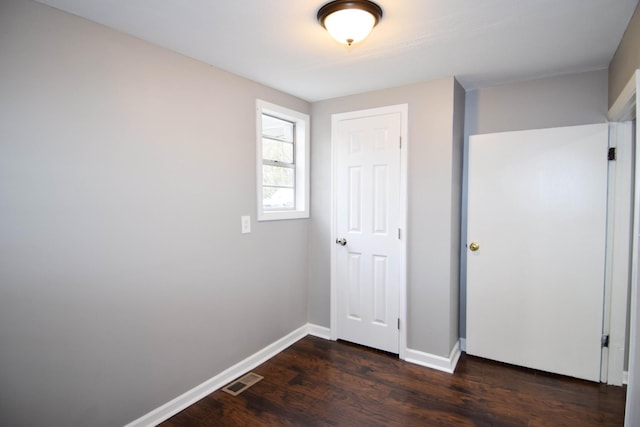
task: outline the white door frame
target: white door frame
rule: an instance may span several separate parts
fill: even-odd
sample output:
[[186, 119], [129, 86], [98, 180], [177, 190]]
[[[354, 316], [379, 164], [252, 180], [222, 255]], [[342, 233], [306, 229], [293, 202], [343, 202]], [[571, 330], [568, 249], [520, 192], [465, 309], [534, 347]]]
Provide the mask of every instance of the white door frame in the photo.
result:
[[407, 223], [408, 199], [407, 195], [408, 169], [408, 103], [336, 114], [332, 114], [331, 163], [331, 289], [330, 302], [331, 310], [330, 327], [332, 340], [338, 340], [338, 301], [336, 263], [337, 254], [335, 241], [337, 237], [337, 193], [336, 189], [337, 183], [337, 143], [338, 139], [337, 130], [339, 121], [395, 113], [400, 113], [401, 117], [400, 178], [400, 211], [401, 243], [400, 266], [399, 313], [400, 324], [399, 339], [399, 358], [404, 360], [406, 356], [407, 340], [406, 310], [407, 304], [407, 242], [408, 230]]
[[626, 354], [628, 288], [631, 268], [631, 253], [630, 240], [632, 233], [633, 206], [632, 202], [633, 180], [633, 156], [632, 127], [630, 122], [611, 122], [609, 126], [609, 147], [616, 147], [616, 160], [609, 163], [608, 177], [607, 214], [607, 247], [605, 265], [604, 307], [603, 318], [603, 335], [609, 335], [609, 346], [602, 349], [600, 381], [612, 385], [622, 386], [624, 379], [624, 359]]
[[639, 347], [640, 333], [638, 322], [640, 298], [638, 284], [640, 221], [640, 166], [640, 127], [638, 123], [638, 116], [637, 89], [640, 84], [640, 70], [636, 70], [608, 112], [608, 119], [612, 121], [627, 121], [636, 118], [636, 132], [633, 144], [635, 151], [635, 178], [634, 205], [632, 237], [631, 263], [632, 267], [631, 280], [630, 329], [628, 382], [625, 417], [625, 426], [631, 427], [637, 425], [640, 420], [640, 409], [637, 404], [640, 394], [640, 379], [638, 373], [640, 369], [640, 351]]

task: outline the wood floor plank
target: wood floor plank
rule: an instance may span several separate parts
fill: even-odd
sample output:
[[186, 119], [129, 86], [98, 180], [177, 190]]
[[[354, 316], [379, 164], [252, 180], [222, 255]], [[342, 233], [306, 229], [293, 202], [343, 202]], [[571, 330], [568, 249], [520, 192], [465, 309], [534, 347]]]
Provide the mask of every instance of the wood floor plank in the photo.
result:
[[208, 426], [469, 426], [477, 427], [516, 426], [565, 426], [570, 427], [623, 426], [626, 388], [608, 386], [503, 364], [463, 354], [453, 375], [406, 363], [393, 355], [343, 342], [334, 342], [308, 336], [255, 369], [264, 379], [235, 397], [218, 390], [160, 425], [165, 427]]

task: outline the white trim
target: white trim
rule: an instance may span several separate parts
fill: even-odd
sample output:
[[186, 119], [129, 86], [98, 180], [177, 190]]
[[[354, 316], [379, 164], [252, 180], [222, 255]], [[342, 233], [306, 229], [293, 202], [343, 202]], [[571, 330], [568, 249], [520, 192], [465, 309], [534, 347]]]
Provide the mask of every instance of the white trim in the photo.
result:
[[407, 348], [407, 333], [408, 329], [407, 320], [407, 286], [408, 282], [407, 275], [408, 267], [407, 263], [408, 245], [408, 214], [409, 210], [408, 185], [408, 151], [409, 145], [408, 134], [408, 104], [403, 104], [398, 107], [401, 112], [401, 134], [402, 142], [401, 146], [400, 195], [401, 211], [400, 216], [401, 228], [403, 235], [401, 242], [400, 287], [399, 298], [400, 302], [399, 313], [399, 317], [401, 321], [399, 336], [399, 358], [405, 361]]
[[[635, 106], [636, 129], [635, 142], [635, 182], [634, 205], [633, 238], [632, 261], [630, 330], [628, 378], [628, 383], [626, 400], [625, 423], [627, 427], [637, 426], [640, 421], [640, 410], [637, 404], [640, 394], [640, 378], [635, 377], [640, 375], [640, 366], [638, 366], [640, 355], [638, 348], [640, 344], [640, 332], [638, 329], [638, 313], [640, 301], [638, 290], [638, 283], [639, 241], [638, 243], [640, 228], [640, 173], [638, 168], [640, 167], [640, 146], [638, 145], [640, 129], [638, 106], [636, 101]], [[640, 84], [640, 70], [636, 70], [633, 77], [635, 81], [633, 92], [634, 98], [637, 97], [636, 89]]]
[[638, 306], [640, 302], [638, 291], [638, 276], [640, 225], [640, 173], [638, 169], [640, 165], [640, 152], [639, 137], [640, 129], [637, 98], [637, 89], [640, 85], [640, 70], [636, 70], [627, 84], [610, 109], [607, 116], [610, 121], [622, 121], [636, 119], [635, 140], [633, 142], [635, 154], [635, 173], [634, 178], [635, 186], [633, 204], [634, 208], [632, 232], [631, 271], [630, 321], [628, 360], [629, 360], [628, 372], [622, 376], [624, 381], [628, 384], [627, 389], [625, 416], [625, 427], [637, 426], [640, 419], [640, 411], [637, 404], [640, 384], [639, 378], [635, 378], [635, 374], [640, 371], [640, 367], [636, 366], [640, 361], [638, 351], [640, 336], [638, 329]]
[[325, 327], [309, 323], [307, 326], [308, 328], [308, 335], [311, 335], [320, 338], [328, 340], [332, 339], [331, 338], [331, 332], [330, 328]]
[[337, 122], [334, 115], [332, 115], [331, 128], [331, 175], [330, 190], [331, 188], [330, 203], [331, 214], [330, 237], [330, 322], [331, 340], [338, 340], [338, 313], [337, 315], [338, 293], [335, 285], [337, 278], [337, 274], [335, 258], [336, 256], [336, 250], [335, 245], [331, 244], [336, 235], [337, 219], [336, 211], [337, 209], [337, 180], [335, 166], [337, 163], [337, 150], [335, 143], [337, 136]]
[[[256, 104], [256, 186], [257, 208], [257, 221], [263, 221], [309, 218], [310, 182], [310, 116], [281, 106], [257, 99]], [[263, 159], [262, 154], [262, 113], [294, 122], [296, 135], [295, 158], [295, 191], [296, 207], [292, 210], [271, 211], [263, 209], [262, 176]]]
[[609, 110], [607, 116], [608, 120], [613, 121], [625, 121], [630, 120], [635, 116], [636, 92], [636, 73], [634, 73], [629, 81], [625, 86], [615, 102], [614, 103]]
[[304, 337], [309, 334], [310, 325], [306, 324], [301, 327], [217, 375], [161, 406], [124, 426], [127, 427], [140, 427], [155, 426], [188, 407], [237, 378], [245, 374], [263, 363]]
[[336, 250], [335, 245], [331, 244], [336, 235], [337, 220], [336, 215], [336, 208], [337, 206], [336, 197], [337, 180], [335, 166], [337, 162], [337, 149], [334, 142], [337, 138], [336, 131], [336, 122], [334, 116], [332, 116], [331, 133], [331, 179], [330, 186], [331, 190], [330, 203], [331, 214], [330, 259], [330, 328], [331, 340], [338, 340], [338, 332], [337, 328], [338, 322], [337, 306], [338, 302], [337, 290], [335, 285], [337, 278], [336, 264], [335, 260], [336, 254]]
[[[147, 427], [156, 426], [181, 411], [185, 409], [234, 380], [254, 369], [306, 336], [310, 335], [325, 339], [330, 339], [330, 329], [319, 325], [309, 323], [304, 325], [217, 375], [168, 402], [124, 426], [125, 427]], [[450, 373], [453, 373], [461, 354], [460, 349], [460, 343], [456, 343], [448, 358], [433, 355], [416, 350], [406, 349], [407, 357], [407, 362]]]
[[609, 177], [607, 203], [607, 229], [605, 289], [604, 300], [603, 334], [610, 336], [609, 347], [602, 350], [601, 381], [613, 385], [621, 386], [626, 351], [628, 290], [630, 279], [632, 203], [633, 161], [632, 129], [631, 122], [609, 123], [609, 146], [616, 148], [616, 161], [609, 162]]
[[629, 376], [629, 372], [628, 371], [624, 371], [622, 376], [623, 380], [622, 381], [623, 385], [628, 385]]
[[453, 374], [461, 354], [460, 346], [460, 342], [456, 342], [448, 358], [435, 355], [412, 349], [406, 349], [406, 356], [405, 361], [441, 371]]
[[[332, 114], [331, 148], [331, 242], [335, 241], [337, 221], [336, 214], [336, 187], [337, 183], [335, 170], [337, 151], [335, 145], [337, 138], [337, 122], [342, 120], [394, 113], [400, 113], [401, 119], [400, 186], [400, 225], [402, 232], [400, 271], [399, 314], [400, 322], [399, 342], [398, 346], [400, 359], [405, 360], [407, 352], [407, 238], [409, 234], [408, 225], [408, 149], [409, 145], [408, 130], [408, 103], [336, 114]], [[336, 251], [336, 245], [331, 245], [330, 290], [330, 336], [332, 340], [338, 340], [337, 295], [336, 285], [337, 281], [335, 264]]]

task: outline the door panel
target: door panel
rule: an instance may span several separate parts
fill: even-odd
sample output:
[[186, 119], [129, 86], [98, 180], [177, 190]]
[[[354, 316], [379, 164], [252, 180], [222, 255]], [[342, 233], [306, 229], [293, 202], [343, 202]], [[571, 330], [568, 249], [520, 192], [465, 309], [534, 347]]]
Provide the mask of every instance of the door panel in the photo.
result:
[[467, 251], [467, 353], [518, 365], [595, 381], [599, 380], [600, 370], [605, 254], [608, 128], [606, 124], [471, 136], [469, 145], [468, 240], [480, 244], [477, 252]]
[[400, 145], [401, 117], [400, 112], [339, 120], [334, 134], [336, 151], [336, 236], [346, 240], [346, 245], [336, 247], [337, 325], [338, 338], [395, 353], [399, 353], [399, 335], [397, 326], [399, 311], [401, 244], [397, 233], [400, 223]]

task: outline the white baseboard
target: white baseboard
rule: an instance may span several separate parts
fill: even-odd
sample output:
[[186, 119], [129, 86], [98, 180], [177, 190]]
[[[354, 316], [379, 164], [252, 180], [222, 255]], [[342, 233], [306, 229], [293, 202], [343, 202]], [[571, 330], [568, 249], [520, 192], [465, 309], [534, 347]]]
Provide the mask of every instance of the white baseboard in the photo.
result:
[[314, 335], [324, 332], [322, 327], [306, 324], [233, 366], [154, 410], [124, 426], [127, 427], [142, 427], [155, 426], [188, 407], [213, 392], [224, 386], [233, 380], [245, 374], [287, 348], [294, 343], [314, 331]]
[[330, 328], [325, 327], [309, 323], [308, 325], [307, 323], [308, 330], [308, 334], [314, 336], [328, 340], [332, 339], [331, 338], [331, 332]]
[[[330, 339], [331, 335], [329, 328], [313, 324], [306, 324], [226, 370], [141, 417], [129, 423], [124, 427], [148, 427], [157, 425], [215, 391], [221, 388], [233, 380], [247, 373], [256, 367], [273, 357], [304, 337], [310, 335], [325, 339]], [[453, 348], [448, 358], [434, 355], [415, 350], [407, 349], [405, 361], [412, 363], [453, 374], [461, 353], [460, 348], [462, 343], [458, 342]]]
[[624, 385], [628, 385], [629, 376], [629, 372], [627, 371], [623, 371], [623, 375], [622, 384]]
[[460, 347], [460, 343], [458, 342], [451, 351], [449, 358], [435, 355], [412, 349], [407, 349], [405, 361], [427, 367], [449, 373], [454, 373], [456, 366], [461, 354]]

